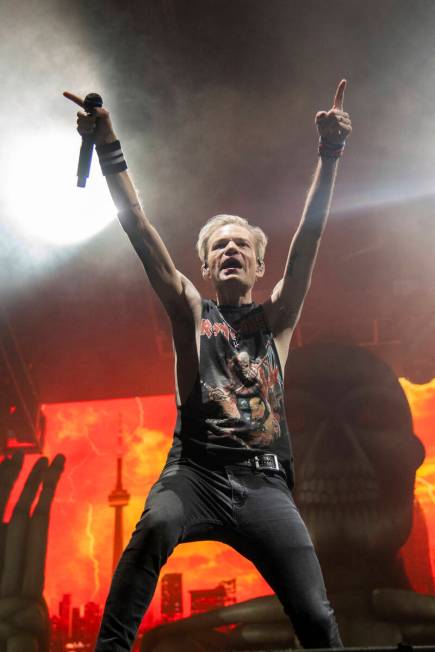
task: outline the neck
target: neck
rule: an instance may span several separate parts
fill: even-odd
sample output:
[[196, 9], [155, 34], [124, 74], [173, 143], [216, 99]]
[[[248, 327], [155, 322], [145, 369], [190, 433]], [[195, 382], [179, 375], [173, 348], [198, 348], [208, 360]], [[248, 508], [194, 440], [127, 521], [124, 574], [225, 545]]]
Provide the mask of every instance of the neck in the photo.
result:
[[216, 290], [216, 301], [218, 305], [225, 305], [240, 306], [252, 303], [252, 293], [251, 289], [247, 290], [244, 294], [240, 294], [240, 292], [231, 291], [230, 289], [220, 288]]

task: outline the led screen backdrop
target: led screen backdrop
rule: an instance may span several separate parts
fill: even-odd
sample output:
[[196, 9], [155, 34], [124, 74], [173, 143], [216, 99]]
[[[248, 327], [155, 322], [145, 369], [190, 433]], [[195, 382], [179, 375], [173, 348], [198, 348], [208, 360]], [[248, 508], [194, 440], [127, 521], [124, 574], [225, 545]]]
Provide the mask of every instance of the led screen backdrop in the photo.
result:
[[[51, 514], [46, 572], [45, 595], [51, 614], [59, 614], [59, 604], [65, 594], [71, 594], [71, 606], [82, 607], [88, 603], [103, 606], [112, 574], [114, 527], [114, 510], [109, 506], [108, 497], [116, 483], [117, 458], [123, 454], [123, 486], [130, 496], [128, 505], [124, 508], [123, 541], [125, 545], [142, 511], [145, 498], [164, 462], [171, 443], [175, 412], [174, 396], [169, 395], [151, 397], [49, 405], [45, 406], [47, 425], [45, 453], [51, 460], [58, 451], [66, 455], [66, 467], [58, 487]], [[162, 577], [167, 573], [181, 573], [183, 598], [181, 615], [188, 616], [191, 612], [191, 591], [213, 589], [223, 583], [237, 601], [270, 593], [269, 587], [249, 562], [222, 544], [210, 542], [179, 545], [163, 571]], [[424, 511], [429, 534], [432, 569], [435, 561], [435, 380], [425, 385], [415, 385], [403, 379], [402, 385], [412, 409], [415, 432], [426, 448], [426, 459], [417, 472], [416, 495]], [[149, 627], [161, 621], [161, 582], [145, 622]], [[405, 558], [408, 572], [412, 580], [413, 560], [409, 554]], [[34, 456], [28, 456], [26, 467], [33, 465]], [[20, 490], [17, 485], [14, 495]]]

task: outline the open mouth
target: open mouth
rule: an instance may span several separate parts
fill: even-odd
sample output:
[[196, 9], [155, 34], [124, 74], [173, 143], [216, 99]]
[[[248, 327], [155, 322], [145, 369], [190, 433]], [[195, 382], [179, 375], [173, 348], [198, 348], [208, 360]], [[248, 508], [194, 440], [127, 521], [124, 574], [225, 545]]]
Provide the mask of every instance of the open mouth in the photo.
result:
[[227, 270], [242, 269], [242, 265], [238, 259], [234, 258], [229, 258], [223, 262], [221, 266], [221, 270]]

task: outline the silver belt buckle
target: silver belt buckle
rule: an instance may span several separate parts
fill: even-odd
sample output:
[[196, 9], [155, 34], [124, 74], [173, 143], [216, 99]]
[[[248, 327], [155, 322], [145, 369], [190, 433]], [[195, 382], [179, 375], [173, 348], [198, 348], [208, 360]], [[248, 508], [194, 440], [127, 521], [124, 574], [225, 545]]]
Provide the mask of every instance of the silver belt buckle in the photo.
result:
[[253, 458], [254, 464], [255, 469], [260, 470], [266, 469], [279, 471], [279, 464], [278, 459], [276, 454], [266, 453], [260, 456], [256, 456]]

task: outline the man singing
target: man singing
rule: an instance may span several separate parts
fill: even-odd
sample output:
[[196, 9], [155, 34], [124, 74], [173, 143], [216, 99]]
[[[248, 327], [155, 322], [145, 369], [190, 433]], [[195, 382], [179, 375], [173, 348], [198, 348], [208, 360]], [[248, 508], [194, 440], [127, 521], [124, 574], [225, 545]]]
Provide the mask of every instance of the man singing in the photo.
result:
[[[339, 160], [351, 128], [350, 116], [342, 110], [346, 80], [340, 81], [331, 110], [316, 114], [315, 122], [320, 137], [318, 166], [305, 204], [301, 221], [291, 243], [283, 276], [264, 303], [257, 306], [252, 299], [253, 284], [265, 273], [264, 255], [267, 239], [263, 231], [237, 216], [218, 215], [210, 219], [200, 231], [197, 246], [204, 278], [212, 283], [216, 299], [203, 299], [190, 281], [177, 270], [161, 238], [144, 213], [127, 170], [127, 166], [107, 110], [99, 107], [92, 116], [78, 112], [78, 130], [81, 135], [94, 133], [98, 156], [122, 225], [143, 264], [154, 289], [170, 318], [175, 352], [177, 416], [173, 443], [164, 469], [149, 493], [143, 512], [114, 573], [101, 624], [95, 652], [124, 652], [130, 650], [143, 616], [153, 596], [160, 570], [178, 543], [203, 540], [223, 541], [253, 562], [279, 598], [304, 648], [341, 647], [341, 641], [311, 539], [292, 498], [293, 460], [284, 407], [283, 373], [291, 339], [308, 289], [317, 252], [327, 218]], [[83, 100], [69, 92], [63, 95], [83, 108]]]

